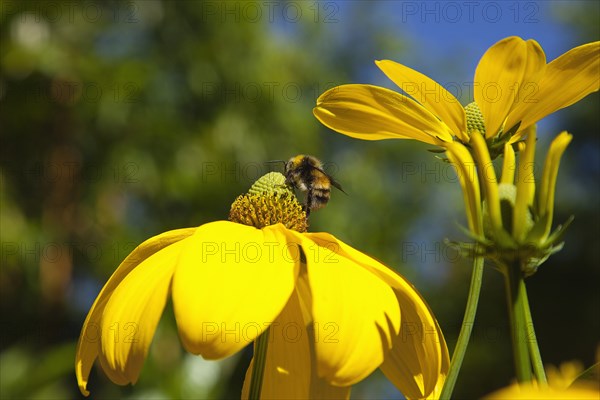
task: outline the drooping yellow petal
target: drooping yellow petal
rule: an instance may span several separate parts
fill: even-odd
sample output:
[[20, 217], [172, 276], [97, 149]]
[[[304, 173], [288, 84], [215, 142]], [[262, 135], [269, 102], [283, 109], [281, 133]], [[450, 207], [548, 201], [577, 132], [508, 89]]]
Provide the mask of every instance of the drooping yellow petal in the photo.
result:
[[527, 63], [527, 43], [518, 37], [508, 37], [498, 42], [488, 49], [481, 59], [476, 69], [474, 81], [474, 98], [484, 117], [486, 129], [486, 137], [493, 137], [498, 134], [515, 102], [524, 74]]
[[166, 232], [149, 239], [133, 250], [118, 267], [103, 288], [90, 309], [82, 328], [76, 351], [75, 368], [79, 387], [82, 394], [88, 396], [87, 384], [89, 375], [94, 362], [98, 355], [100, 344], [100, 320], [107, 302], [115, 289], [128, 274], [143, 261], [160, 250], [193, 234], [196, 228], [188, 228]]
[[528, 129], [528, 133], [525, 150], [521, 152], [521, 157], [519, 161], [518, 171], [516, 185], [517, 189], [512, 223], [513, 229], [512, 235], [518, 243], [522, 243], [529, 227], [526, 222], [528, 220], [527, 215], [533, 206], [535, 191], [534, 161], [535, 157], [536, 133], [535, 125], [531, 127], [534, 129]]
[[175, 315], [181, 339], [186, 349], [207, 359], [219, 359], [235, 353], [250, 343], [272, 323], [286, 304], [294, 288], [299, 258], [297, 246], [286, 243], [285, 228], [280, 223], [261, 229], [225, 221], [220, 221], [202, 225], [189, 240], [178, 261], [173, 280], [172, 293]]
[[[600, 42], [594, 42], [573, 48], [548, 64], [542, 77], [539, 81], [537, 90], [529, 102], [521, 102], [511, 113], [506, 126], [522, 120], [520, 129], [524, 129], [548, 115], [558, 110], [573, 104], [589, 94], [599, 90], [600, 86]], [[520, 139], [516, 136], [515, 140]]]
[[413, 100], [388, 89], [369, 85], [352, 84], [339, 86], [331, 89], [322, 94], [317, 100], [317, 105], [313, 111], [316, 118], [328, 127], [339, 132], [355, 138], [366, 140], [399, 139], [414, 139], [430, 144], [439, 145], [453, 140], [451, 129], [424, 107]]
[[[439, 400], [447, 376], [444, 374], [439, 377], [438, 381], [433, 390], [427, 397], [424, 398], [427, 400]], [[442, 370], [449, 371], [450, 361], [449, 357], [445, 360], [447, 360], [447, 366]]]
[[442, 120], [462, 142], [467, 143], [468, 139], [466, 123], [466, 116], [465, 111], [460, 102], [447, 90], [437, 82], [423, 74], [408, 67], [390, 60], [384, 60], [380, 61], [376, 61], [376, 65], [397, 85], [405, 92]]
[[176, 263], [181, 251], [186, 247], [192, 236], [172, 244], [152, 255], [143, 261], [123, 279], [113, 292], [106, 305], [100, 321], [101, 333], [101, 350], [99, 356], [104, 370], [113, 381], [120, 384], [135, 383], [137, 380], [168, 297], [171, 280]]
[[[310, 324], [304, 321], [300, 303], [297, 292], [293, 292], [286, 306], [270, 328], [269, 333], [269, 340], [261, 393], [261, 399], [349, 399], [351, 387], [339, 387], [333, 386], [323, 379], [317, 376], [314, 335]], [[247, 371], [242, 392], [242, 399], [248, 398], [253, 366], [252, 362]]]
[[504, 147], [504, 158], [500, 183], [503, 184], [514, 184], [514, 178], [516, 167], [516, 162], [515, 153], [512, 145], [507, 143]]
[[396, 336], [400, 328], [400, 309], [394, 292], [386, 282], [353, 260], [342, 255], [339, 251], [340, 245], [335, 237], [325, 234], [298, 234], [290, 232], [301, 244], [306, 257], [307, 277], [310, 292], [314, 324], [318, 375], [337, 386], [348, 386], [362, 380], [380, 366], [391, 345], [392, 338]]
[[331, 235], [323, 233], [305, 235], [322, 246], [327, 246], [335, 250], [339, 257], [352, 260], [365, 269], [377, 276], [393, 289], [400, 307], [402, 318], [401, 330], [392, 339], [392, 348], [385, 356], [385, 360], [380, 368], [404, 395], [410, 398], [420, 398], [428, 396], [439, 384], [447, 373], [449, 366], [448, 350], [442, 333], [430, 309], [414, 287], [400, 275], [368, 256], [340, 241]]
[[471, 142], [477, 164], [477, 170], [479, 173], [479, 178], [483, 186], [488, 208], [490, 220], [493, 230], [497, 233], [503, 231], [503, 226], [500, 205], [500, 200], [496, 176], [493, 164], [484, 138], [477, 130], [471, 134]]
[[440, 391], [449, 369], [450, 363], [448, 349], [438, 323], [432, 320], [432, 314], [422, 299], [416, 302], [413, 295], [403, 294], [398, 291], [398, 297], [402, 311], [403, 322], [400, 334], [394, 339], [393, 348], [388, 354], [385, 361], [380, 368], [389, 380], [409, 399], [435, 398], [434, 394], [436, 390]]
[[483, 236], [483, 227], [482, 222], [480, 189], [478, 176], [475, 163], [469, 151], [461, 144], [456, 142], [449, 144], [446, 148], [446, 155], [455, 168], [460, 183], [462, 188], [466, 209], [468, 223], [470, 231]]
[[561, 158], [568, 145], [572, 139], [572, 135], [563, 130], [552, 142], [547, 154], [543, 169], [539, 195], [538, 196], [538, 212], [541, 217], [548, 215], [547, 221], [543, 237], [547, 237], [551, 229], [553, 216], [556, 181]]
[[[285, 307], [270, 327], [266, 361], [261, 392], [261, 399], [292, 399], [309, 398], [310, 387], [311, 365], [308, 331], [301, 312], [297, 293], [294, 291]], [[247, 399], [253, 366], [251, 365], [247, 372], [243, 390], [242, 398]]]

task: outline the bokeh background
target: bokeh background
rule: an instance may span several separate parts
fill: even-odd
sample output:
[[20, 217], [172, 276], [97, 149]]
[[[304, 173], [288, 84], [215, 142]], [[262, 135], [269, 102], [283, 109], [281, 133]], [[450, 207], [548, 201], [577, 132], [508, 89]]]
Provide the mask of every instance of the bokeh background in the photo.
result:
[[[429, 152], [427, 145], [405, 141], [362, 142], [334, 133], [318, 123], [311, 111], [320, 92], [342, 83], [368, 83], [394, 88], [372, 61], [386, 58], [405, 63], [451, 88], [464, 104], [472, 101], [469, 84], [480, 56], [495, 42], [511, 34], [538, 40], [550, 61], [575, 46], [599, 39], [600, 3], [594, 1], [486, 2], [357, 1], [344, 2], [140, 1], [1, 1], [0, 96], [1, 142], [0, 398], [46, 399], [80, 398], [73, 371], [75, 345], [86, 313], [104, 283], [122, 259], [142, 240], [164, 231], [226, 218], [232, 200], [262, 174], [279, 167], [264, 163], [306, 152], [321, 158], [349, 195], [334, 192], [328, 207], [311, 215], [311, 229], [330, 232], [353, 246], [380, 259], [410, 279], [432, 305], [452, 350], [460, 327], [470, 276], [470, 262], [443, 245], [443, 238], [465, 239], [458, 226], [465, 223], [461, 192], [452, 169]], [[548, 260], [528, 282], [532, 310], [544, 361], [553, 364], [576, 359], [586, 366], [593, 364], [600, 336], [599, 258], [600, 240], [599, 186], [600, 164], [598, 94], [594, 94], [539, 123], [538, 155], [544, 155], [550, 141], [563, 128], [575, 136], [563, 159], [559, 176], [555, 221], [559, 223], [574, 215], [564, 250]], [[94, 398], [236, 398], [239, 393], [251, 350], [222, 361], [206, 361], [186, 353], [180, 345], [168, 305], [137, 386], [116, 387], [95, 367], [89, 385]], [[475, 398], [510, 383], [513, 373], [502, 277], [491, 268], [485, 271], [483, 293], [471, 343], [455, 392], [457, 398]], [[403, 398], [381, 374], [376, 373], [353, 389], [353, 398]]]

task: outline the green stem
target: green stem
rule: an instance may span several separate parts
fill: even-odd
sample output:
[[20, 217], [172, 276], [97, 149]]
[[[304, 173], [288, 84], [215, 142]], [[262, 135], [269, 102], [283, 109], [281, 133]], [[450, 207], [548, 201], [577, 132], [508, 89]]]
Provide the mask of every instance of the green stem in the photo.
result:
[[525, 324], [527, 332], [527, 341], [529, 349], [529, 352], [533, 366], [534, 373], [537, 381], [541, 386], [547, 386], [547, 381], [536, 335], [533, 323], [524, 279], [522, 279], [519, 288], [522, 298], [522, 310], [524, 317]]
[[270, 329], [267, 329], [256, 339], [254, 348], [253, 365], [249, 394], [249, 400], [260, 400], [264, 371], [266, 363]]
[[452, 395], [457, 378], [462, 365], [467, 348], [474, 323], [482, 282], [484, 258], [476, 255], [474, 259], [473, 269], [467, 303], [463, 320], [456, 346], [454, 350], [447, 377], [445, 381], [440, 395], [440, 399], [450, 399]]
[[529, 356], [529, 351], [526, 340], [526, 331], [527, 329], [523, 309], [523, 291], [521, 290], [523, 278], [518, 261], [517, 263], [507, 266], [506, 277], [506, 288], [508, 307], [508, 311], [510, 324], [515, 366], [517, 378], [518, 382], [528, 382], [532, 380], [531, 371], [531, 364]]

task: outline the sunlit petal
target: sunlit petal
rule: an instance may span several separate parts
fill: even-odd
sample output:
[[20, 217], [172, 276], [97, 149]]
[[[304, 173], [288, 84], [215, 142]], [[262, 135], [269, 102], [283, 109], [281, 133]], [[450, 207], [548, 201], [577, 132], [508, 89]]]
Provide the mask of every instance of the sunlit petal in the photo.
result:
[[75, 365], [77, 379], [80, 390], [84, 396], [88, 396], [87, 385], [89, 374], [94, 362], [98, 355], [100, 344], [100, 320], [107, 302], [115, 289], [128, 274], [143, 261], [158, 251], [193, 234], [196, 228], [186, 228], [167, 232], [148, 239], [132, 251], [119, 266], [107, 282], [93, 304], [84, 323], [79, 339], [77, 347]]
[[286, 244], [283, 225], [278, 224], [261, 229], [225, 221], [202, 225], [189, 240], [178, 261], [173, 280], [173, 299], [175, 315], [183, 344], [187, 350], [208, 359], [219, 359], [235, 353], [250, 343], [272, 323], [286, 304], [294, 288], [299, 259], [297, 246]]
[[383, 60], [381, 61], [376, 61], [377, 66], [397, 85], [405, 92], [442, 120], [462, 142], [468, 142], [465, 111], [460, 102], [447, 90], [437, 82], [423, 74], [408, 67], [390, 60]]
[[378, 277], [393, 289], [400, 306], [402, 318], [401, 330], [392, 338], [392, 350], [387, 353], [381, 368], [386, 375], [398, 388], [402, 393], [410, 398], [421, 398], [432, 392], [448, 371], [449, 365], [448, 350], [440, 329], [432, 313], [425, 302], [413, 286], [401, 276], [370, 257], [354, 249], [331, 235], [323, 233], [306, 235], [311, 239], [323, 246], [329, 243], [330, 248], [334, 243], [337, 248], [336, 253], [342, 258], [350, 259]]
[[565, 53], [548, 64], [538, 86], [538, 90], [529, 102], [520, 104], [510, 115], [509, 121], [515, 122], [522, 120], [520, 129], [526, 128], [537, 121], [554, 112], [570, 105], [580, 100], [589, 94], [598, 91], [600, 86], [600, 42], [593, 42], [575, 48]]
[[340, 245], [335, 237], [324, 234], [293, 234], [301, 244], [306, 256], [307, 278], [310, 292], [315, 331], [316, 353], [318, 365], [318, 374], [337, 386], [351, 385], [365, 378], [383, 362], [385, 354], [390, 347], [392, 338], [400, 331], [400, 310], [394, 292], [387, 283], [355, 261], [342, 255], [339, 251]]
[[[281, 314], [270, 327], [268, 349], [260, 399], [349, 399], [351, 387], [339, 387], [333, 386], [317, 376], [314, 340], [314, 335], [309, 325], [303, 318], [298, 294], [294, 292]], [[247, 371], [242, 392], [242, 399], [248, 399], [253, 362]]]
[[515, 102], [526, 68], [528, 55], [526, 42], [518, 37], [509, 37], [500, 41], [488, 49], [481, 59], [476, 69], [474, 81], [474, 97], [484, 117], [487, 137], [494, 137], [503, 126], [504, 122]]
[[432, 144], [438, 145], [452, 140], [452, 134], [451, 129], [424, 107], [413, 100], [388, 89], [369, 85], [352, 84], [339, 86], [331, 89], [322, 94], [317, 100], [317, 105], [313, 112], [317, 119], [330, 128], [346, 135], [364, 140], [405, 139], [409, 138]]
[[188, 237], [157, 252], [149, 257], [128, 274], [114, 291], [107, 302], [100, 324], [102, 335], [102, 350], [100, 354], [100, 359], [107, 373], [114, 373], [108, 377], [118, 376], [127, 383], [135, 383], [139, 375], [159, 320], [166, 303], [176, 261], [182, 251], [193, 236]]

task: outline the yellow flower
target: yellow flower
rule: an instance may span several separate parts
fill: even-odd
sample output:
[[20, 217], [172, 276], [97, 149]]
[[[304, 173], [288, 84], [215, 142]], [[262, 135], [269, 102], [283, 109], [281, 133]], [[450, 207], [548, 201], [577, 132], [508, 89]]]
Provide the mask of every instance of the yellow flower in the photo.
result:
[[569, 399], [576, 400], [598, 400], [600, 397], [600, 391], [593, 385], [579, 385], [563, 389], [559, 389], [550, 387], [542, 388], [536, 387], [532, 385], [527, 386], [523, 385], [514, 384], [506, 388], [500, 390], [489, 395], [484, 398], [486, 400], [505, 400], [509, 399], [520, 400], [565, 400]]
[[[437, 322], [423, 299], [405, 279], [379, 262], [326, 233], [302, 233], [286, 227], [281, 220], [272, 224], [260, 224], [256, 227], [229, 221], [216, 221], [196, 227], [169, 231], [145, 241], [124, 260], [105, 285], [89, 312], [82, 329], [76, 356], [76, 374], [81, 392], [87, 396], [88, 376], [96, 358], [112, 382], [123, 385], [136, 382], [167, 299], [171, 297], [180, 338], [187, 351], [211, 360], [224, 358], [241, 350], [269, 328], [269, 341], [262, 387], [262, 398], [348, 398], [352, 386], [378, 368], [409, 398], [427, 397], [443, 379], [449, 365], [448, 350]], [[264, 192], [261, 198], [241, 195], [231, 209], [237, 220], [267, 221], [261, 213], [274, 204]], [[286, 193], [271, 193], [279, 201]]]
[[[508, 37], [495, 44], [483, 55], [476, 69], [473, 85], [475, 104], [464, 108], [452, 93], [430, 78], [404, 65], [388, 60], [376, 61], [377, 66], [410, 97], [377, 86], [358, 84], [343, 85], [328, 90], [318, 98], [314, 114], [323, 124], [334, 130], [352, 137], [367, 140], [396, 139], [413, 139], [442, 147], [456, 140], [468, 145], [472, 130], [478, 129], [484, 136], [494, 158], [503, 151], [504, 144], [519, 141], [526, 129], [542, 118], [581, 99], [591, 93], [599, 90], [600, 41], [576, 47], [547, 64], [544, 52], [535, 40], [525, 41], [518, 37]], [[484, 122], [483, 126], [469, 126], [466, 114], [481, 112]]]
[[[580, 400], [591, 399], [596, 400], [600, 398], [600, 392], [597, 381], [592, 380], [578, 379], [583, 371], [583, 367], [581, 363], [575, 361], [562, 363], [559, 368], [551, 365], [547, 367], [548, 381], [548, 385], [541, 386], [535, 381], [530, 384], [520, 385], [516, 383], [495, 392], [483, 398], [489, 400], [520, 399], [527, 400], [533, 399], [548, 400], [555, 399], [559, 400], [567, 399]], [[599, 366], [596, 363], [596, 372]]]

